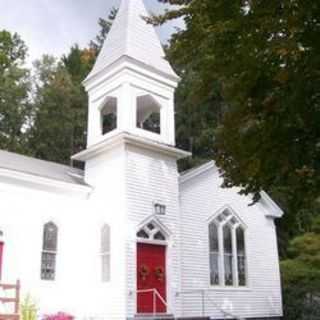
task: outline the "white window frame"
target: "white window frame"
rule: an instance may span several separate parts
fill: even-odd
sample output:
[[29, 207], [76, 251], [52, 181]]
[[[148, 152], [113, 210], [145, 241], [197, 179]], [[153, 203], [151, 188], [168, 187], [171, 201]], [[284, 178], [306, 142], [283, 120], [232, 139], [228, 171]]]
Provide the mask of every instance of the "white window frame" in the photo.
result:
[[[137, 230], [136, 236], [137, 242], [142, 243], [160, 245], [168, 245], [168, 241], [169, 235], [159, 224], [155, 219], [151, 220], [148, 220], [144, 225], [139, 227]], [[159, 232], [163, 235], [164, 239], [165, 240], [155, 239], [154, 240], [154, 236]], [[138, 233], [142, 231], [144, 231], [148, 237], [147, 238], [141, 237], [138, 236]], [[152, 230], [148, 228], [148, 225], [153, 225], [154, 227]]]
[[[54, 222], [53, 221], [49, 221], [43, 225], [42, 232], [42, 245], [41, 256], [40, 277], [42, 281], [54, 281], [56, 280], [57, 272], [57, 261], [58, 245], [59, 229], [58, 225]], [[54, 226], [56, 229], [56, 250], [49, 250], [44, 248], [45, 246], [45, 241], [44, 236], [46, 229], [46, 227], [50, 225], [50, 224]], [[42, 273], [43, 268], [43, 264], [44, 260], [43, 257], [46, 253], [47, 254], [54, 256], [53, 276], [53, 278], [51, 279], [43, 277], [43, 271]]]
[[[113, 132], [118, 129], [119, 125], [119, 116], [118, 103], [118, 99], [116, 96], [112, 96], [110, 95], [105, 98], [103, 102], [99, 107], [98, 110], [99, 110], [100, 124], [100, 132], [101, 136], [105, 136]], [[116, 124], [115, 128], [111, 130], [104, 133], [103, 123], [105, 114], [105, 109], [108, 108], [108, 103], [113, 100], [114, 98], [116, 102], [115, 112], [116, 120]], [[112, 113], [108, 113], [106, 114], [110, 114]]]
[[[208, 235], [208, 239], [210, 242], [210, 230], [209, 226], [213, 223], [216, 224], [218, 233], [219, 261], [218, 260], [219, 276], [219, 284], [211, 284], [211, 266], [210, 257], [211, 253], [210, 248], [210, 243], [208, 244], [209, 256], [209, 287], [216, 289], [249, 289], [248, 264], [247, 237], [247, 227], [235, 213], [232, 209], [228, 207], [224, 207], [209, 220], [207, 228]], [[225, 274], [224, 251], [224, 244], [223, 229], [226, 224], [230, 223], [233, 218], [237, 222], [231, 225], [232, 243], [232, 267], [233, 285], [225, 285]], [[246, 282], [244, 286], [239, 285], [238, 257], [237, 242], [236, 235], [236, 231], [239, 227], [243, 230], [244, 242], [245, 273], [245, 278]], [[218, 221], [218, 217], [222, 216], [224, 212], [228, 212], [228, 217], [222, 221]]]
[[[162, 100], [161, 102], [159, 98], [153, 94], [149, 92], [140, 92], [140, 93], [136, 95], [135, 99], [134, 118], [134, 125], [135, 131], [149, 137], [150, 138], [154, 139], [159, 140], [163, 139], [165, 137], [165, 133], [167, 129], [165, 109], [165, 107]], [[152, 98], [154, 102], [157, 106], [160, 116], [160, 133], [158, 133], [141, 128], [137, 125], [138, 114], [139, 108], [138, 103], [138, 99], [144, 97], [144, 96], [148, 96]]]
[[[101, 273], [101, 282], [104, 283], [109, 283], [111, 280], [111, 229], [109, 224], [105, 224], [101, 227], [100, 234], [100, 253]], [[110, 250], [104, 250], [104, 246], [103, 246], [102, 242], [104, 238], [104, 233], [107, 229], [107, 233], [108, 249]], [[106, 278], [104, 272], [106, 266], [104, 265], [105, 261], [105, 258], [108, 258], [107, 263], [108, 274]]]

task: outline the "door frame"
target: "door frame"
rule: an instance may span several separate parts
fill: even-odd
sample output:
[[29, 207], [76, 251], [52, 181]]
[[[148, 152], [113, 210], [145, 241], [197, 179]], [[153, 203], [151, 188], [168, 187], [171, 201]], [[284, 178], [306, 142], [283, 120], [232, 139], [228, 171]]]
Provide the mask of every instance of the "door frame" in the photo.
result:
[[[161, 246], [165, 246], [165, 256], [166, 278], [166, 289], [165, 287], [167, 308], [166, 313], [170, 312], [171, 308], [172, 301], [171, 291], [169, 285], [171, 278], [171, 273], [172, 269], [168, 263], [171, 253], [171, 248], [173, 243], [173, 239], [171, 230], [167, 228], [165, 224], [154, 214], [145, 219], [139, 224], [136, 227], [136, 233], [134, 250], [135, 252], [134, 256], [135, 260], [133, 266], [135, 276], [134, 287], [135, 288], [134, 311], [137, 315], [138, 308], [137, 293], [138, 286], [137, 288], [138, 281], [137, 274], [137, 256], [138, 252], [137, 248], [139, 243], [146, 244]], [[158, 240], [153, 238], [155, 231], [150, 232], [147, 229], [149, 224], [153, 224], [164, 236], [166, 240]], [[138, 233], [142, 230], [147, 230], [147, 234], [150, 236], [147, 238], [143, 237], [139, 237]]]
[[3, 234], [1, 234], [2, 231], [0, 230], [0, 283], [3, 277], [3, 273], [4, 257], [4, 251], [5, 243], [4, 239]]
[[138, 267], [137, 263], [138, 251], [138, 245], [141, 244], [146, 244], [165, 247], [165, 259], [166, 279], [165, 283], [166, 301], [166, 313], [167, 315], [170, 308], [169, 297], [169, 290], [168, 285], [170, 277], [169, 266], [168, 262], [169, 248], [168, 242], [167, 240], [163, 241], [144, 239], [137, 238], [135, 248], [136, 253], [135, 258], [135, 286], [136, 290], [135, 299], [135, 313], [138, 314], [138, 301], [137, 297], [138, 293], [138, 280], [137, 275]]

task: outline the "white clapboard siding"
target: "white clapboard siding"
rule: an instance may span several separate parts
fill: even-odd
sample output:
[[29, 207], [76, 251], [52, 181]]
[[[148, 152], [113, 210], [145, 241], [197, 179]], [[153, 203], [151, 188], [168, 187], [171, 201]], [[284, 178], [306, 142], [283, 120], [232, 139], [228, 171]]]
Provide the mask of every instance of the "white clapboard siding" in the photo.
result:
[[[186, 291], [199, 289], [207, 291], [210, 299], [205, 299], [205, 315], [221, 319], [223, 315], [219, 309], [221, 308], [235, 315], [245, 317], [265, 317], [278, 316], [282, 315], [282, 309], [278, 254], [276, 232], [273, 218], [267, 218], [265, 210], [258, 204], [250, 207], [251, 199], [239, 195], [237, 189], [221, 189], [222, 180], [214, 167], [204, 172], [190, 179], [181, 181], [180, 188], [181, 210], [181, 247], [182, 267], [181, 271], [182, 291]], [[209, 269], [208, 223], [215, 213], [226, 205], [230, 206], [247, 226], [246, 241], [248, 265], [248, 288], [220, 288], [210, 286]], [[182, 295], [183, 311], [184, 316], [196, 316], [202, 313], [201, 297], [199, 293]]]
[[[128, 292], [136, 290], [136, 234], [137, 228], [143, 221], [154, 213], [153, 208], [153, 203], [158, 202], [163, 203], [166, 207], [166, 216], [158, 216], [159, 220], [169, 229], [171, 235], [167, 249], [168, 295], [168, 299], [171, 310], [177, 308], [174, 304], [175, 300], [175, 292], [179, 290], [179, 272], [180, 268], [179, 249], [179, 238], [180, 234], [179, 223], [179, 197], [178, 174], [175, 160], [156, 153], [132, 147], [128, 147], [127, 174], [127, 188], [128, 224], [129, 232], [133, 236], [129, 237], [127, 248], [127, 274]], [[127, 308], [129, 317], [135, 314], [136, 310], [135, 294], [129, 298]]]
[[[28, 293], [35, 300], [39, 309], [39, 315], [56, 313], [60, 311], [69, 313], [76, 316], [80, 319], [86, 318], [109, 319], [123, 319], [125, 315], [126, 292], [125, 287], [125, 238], [121, 232], [123, 224], [124, 210], [121, 205], [125, 202], [124, 195], [124, 165], [124, 153], [116, 152], [108, 158], [101, 158], [88, 166], [91, 182], [95, 187], [88, 195], [71, 197], [67, 194], [50, 193], [29, 187], [25, 187], [21, 184], [15, 185], [0, 182], [0, 197], [1, 203], [0, 228], [4, 234], [5, 249], [4, 253], [3, 282], [14, 283], [19, 277], [22, 287], [22, 300]], [[56, 281], [45, 281], [40, 278], [43, 225], [52, 220], [58, 227], [58, 249], [56, 259]], [[101, 283], [100, 231], [105, 222], [111, 226], [111, 283]]]

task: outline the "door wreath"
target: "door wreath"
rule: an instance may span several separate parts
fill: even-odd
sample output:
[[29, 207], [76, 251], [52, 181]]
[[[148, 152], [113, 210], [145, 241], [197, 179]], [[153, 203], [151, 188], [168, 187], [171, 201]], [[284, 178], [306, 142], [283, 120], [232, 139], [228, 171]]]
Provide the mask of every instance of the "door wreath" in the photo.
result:
[[155, 273], [157, 280], [162, 281], [164, 280], [165, 272], [163, 267], [161, 266], [159, 266], [155, 268]]
[[143, 281], [145, 281], [148, 276], [150, 275], [150, 271], [149, 267], [145, 265], [141, 265], [139, 272], [140, 276]]

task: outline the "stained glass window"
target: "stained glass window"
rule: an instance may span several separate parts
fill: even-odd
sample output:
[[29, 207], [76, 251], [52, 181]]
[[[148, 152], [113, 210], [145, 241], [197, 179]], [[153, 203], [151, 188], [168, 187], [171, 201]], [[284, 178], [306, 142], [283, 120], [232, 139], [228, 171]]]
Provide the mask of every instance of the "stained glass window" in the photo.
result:
[[233, 284], [233, 261], [232, 240], [232, 231], [230, 226], [226, 224], [223, 228], [224, 249], [224, 255], [225, 281], [225, 285], [230, 286], [234, 285]]
[[44, 280], [51, 280], [51, 281], [55, 280], [56, 272], [56, 258], [57, 252], [58, 230], [57, 226], [52, 222], [50, 222], [44, 225], [43, 234], [43, 247], [41, 261], [41, 279]]
[[138, 238], [152, 241], [154, 240], [161, 241], [166, 241], [166, 236], [164, 232], [162, 231], [158, 225], [158, 223], [154, 221], [152, 221], [148, 223], [137, 232], [137, 236]]
[[245, 247], [245, 243], [244, 230], [240, 227], [236, 229], [237, 247], [237, 254], [238, 266], [238, 270], [239, 286], [246, 286], [246, 264]]
[[219, 248], [218, 233], [218, 229], [216, 224], [212, 222], [209, 226], [209, 235], [210, 255], [210, 279], [211, 285], [218, 285], [220, 280], [219, 279]]
[[236, 215], [227, 209], [217, 216], [209, 225], [209, 245], [210, 255], [209, 259], [210, 263], [210, 281], [211, 285], [238, 286], [247, 286], [246, 254], [245, 249], [245, 231]]

